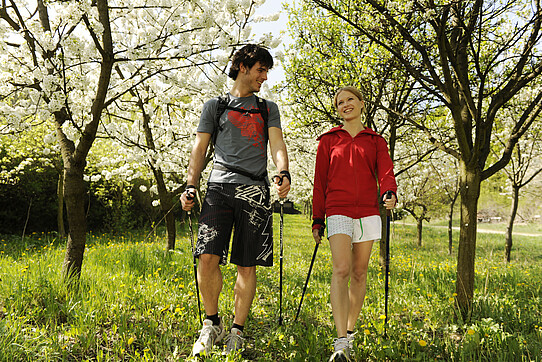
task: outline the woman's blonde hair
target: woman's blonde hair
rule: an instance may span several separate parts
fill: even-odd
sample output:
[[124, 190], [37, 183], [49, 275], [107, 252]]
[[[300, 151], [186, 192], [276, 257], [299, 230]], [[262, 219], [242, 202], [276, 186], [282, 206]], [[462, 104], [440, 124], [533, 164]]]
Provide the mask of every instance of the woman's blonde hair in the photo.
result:
[[[362, 94], [360, 90], [357, 88], [353, 86], [346, 86], [338, 89], [334, 97], [333, 103], [336, 109], [337, 109], [337, 99], [340, 93], [344, 92], [342, 91], [347, 91], [355, 95], [360, 101], [364, 102], [364, 99]], [[362, 112], [366, 111], [365, 110], [365, 107], [363, 107]]]

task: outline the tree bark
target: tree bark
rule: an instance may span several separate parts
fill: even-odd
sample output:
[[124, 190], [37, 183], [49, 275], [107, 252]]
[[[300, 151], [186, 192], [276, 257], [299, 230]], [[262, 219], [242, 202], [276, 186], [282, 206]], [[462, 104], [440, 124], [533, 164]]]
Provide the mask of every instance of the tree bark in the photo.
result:
[[64, 275], [67, 279], [78, 278], [81, 272], [86, 241], [86, 215], [85, 211], [86, 189], [83, 179], [84, 166], [75, 162], [65, 163], [64, 179], [65, 177], [64, 190], [64, 194], [66, 205], [69, 230], [65, 258], [63, 264], [63, 271]]
[[460, 159], [460, 179], [461, 209], [461, 223], [458, 252], [457, 273], [456, 286], [457, 302], [461, 313], [464, 319], [470, 318], [474, 289], [475, 255], [476, 247], [477, 216], [478, 200], [480, 195], [481, 177], [481, 171], [476, 159], [470, 166]]
[[420, 247], [422, 246], [422, 241], [423, 223], [424, 218], [422, 214], [422, 216], [416, 219], [417, 223], [417, 246]]
[[513, 196], [511, 209], [511, 213], [509, 221], [506, 232], [505, 249], [505, 259], [508, 264], [511, 260], [511, 251], [513, 243], [513, 229], [514, 223], [517, 213], [518, 206], [519, 200], [519, 193], [520, 187], [516, 185], [513, 185]]

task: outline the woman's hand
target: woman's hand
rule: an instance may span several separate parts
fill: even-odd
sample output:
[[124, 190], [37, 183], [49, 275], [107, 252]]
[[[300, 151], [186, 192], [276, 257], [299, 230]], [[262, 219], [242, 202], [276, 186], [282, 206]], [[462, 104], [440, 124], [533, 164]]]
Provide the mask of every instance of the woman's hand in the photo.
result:
[[320, 244], [322, 239], [323, 233], [323, 227], [321, 228], [317, 228], [312, 230], [314, 239], [317, 244]]
[[[395, 208], [397, 201], [397, 200], [394, 194], [390, 192], [389, 193], [387, 192], [384, 196], [384, 200], [383, 198], [385, 208], [389, 210]], [[390, 196], [391, 194], [391, 198]]]

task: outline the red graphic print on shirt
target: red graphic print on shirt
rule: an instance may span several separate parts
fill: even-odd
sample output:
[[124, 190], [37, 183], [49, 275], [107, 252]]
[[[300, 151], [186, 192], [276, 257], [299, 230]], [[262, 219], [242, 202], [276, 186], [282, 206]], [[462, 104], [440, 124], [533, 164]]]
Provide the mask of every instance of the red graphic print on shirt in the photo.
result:
[[263, 120], [262, 116], [258, 113], [243, 113], [235, 111], [230, 111], [228, 114], [228, 120], [237, 128], [241, 130], [241, 136], [249, 138], [253, 141], [253, 146], [263, 150], [264, 149]]

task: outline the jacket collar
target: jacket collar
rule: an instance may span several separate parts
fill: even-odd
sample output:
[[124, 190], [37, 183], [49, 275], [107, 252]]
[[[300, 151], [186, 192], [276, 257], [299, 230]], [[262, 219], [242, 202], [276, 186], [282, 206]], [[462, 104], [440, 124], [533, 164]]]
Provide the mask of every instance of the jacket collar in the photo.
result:
[[[331, 134], [336, 134], [340, 137], [344, 137], [346, 136], [350, 137], [350, 134], [345, 130], [344, 130], [342, 125], [334, 127], [333, 128], [319, 136], [316, 140], [320, 140], [324, 135]], [[367, 127], [366, 128], [358, 133], [355, 137], [358, 137], [362, 135], [380, 136], [380, 135], [371, 129]]]

